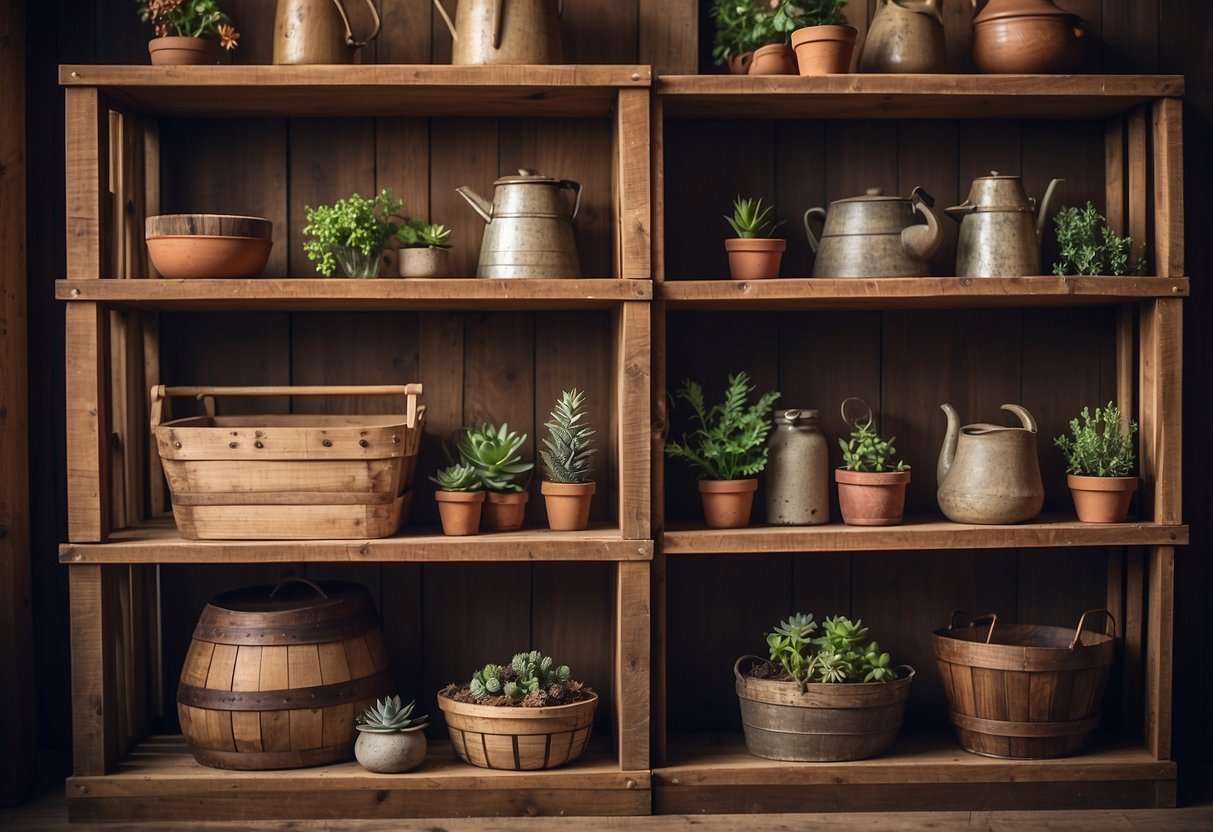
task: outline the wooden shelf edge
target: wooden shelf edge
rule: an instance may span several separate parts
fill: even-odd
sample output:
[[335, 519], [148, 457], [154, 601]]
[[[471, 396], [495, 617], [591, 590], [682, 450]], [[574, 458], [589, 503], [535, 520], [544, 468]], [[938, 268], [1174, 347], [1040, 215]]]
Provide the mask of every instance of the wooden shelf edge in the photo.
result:
[[954, 523], [937, 517], [909, 518], [901, 525], [880, 527], [847, 526], [837, 522], [819, 526], [756, 526], [739, 529], [667, 528], [660, 542], [663, 553], [669, 555], [937, 550], [948, 549], [1042, 548], [1157, 545], [1188, 545], [1189, 526], [1131, 522], [1105, 525], [1081, 523], [1071, 517], [1045, 516], [1032, 523], [994, 526]]
[[380, 278], [373, 280], [305, 278], [200, 279], [189, 280], [147, 279], [102, 279], [56, 280], [55, 288], [57, 300], [108, 303], [136, 308], [213, 310], [266, 309], [289, 311], [367, 311], [423, 309], [581, 309], [606, 308], [621, 301], [650, 301], [654, 293], [651, 280], [610, 278], [493, 280], [470, 278], [417, 279]]
[[485, 533], [470, 537], [447, 537], [435, 530], [406, 530], [394, 537], [368, 540], [182, 540], [172, 523], [155, 522], [114, 533], [107, 543], [70, 542], [59, 545], [61, 564], [137, 564], [301, 562], [354, 563], [425, 562], [607, 562], [652, 560], [653, 541], [620, 539], [618, 528], [595, 527], [585, 532], [553, 532], [544, 528], [501, 533]]

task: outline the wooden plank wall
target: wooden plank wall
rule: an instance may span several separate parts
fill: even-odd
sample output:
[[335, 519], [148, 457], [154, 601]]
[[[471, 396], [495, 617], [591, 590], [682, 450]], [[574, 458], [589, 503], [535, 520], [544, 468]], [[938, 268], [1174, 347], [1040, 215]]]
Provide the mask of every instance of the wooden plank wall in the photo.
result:
[[[1071, 408], [1115, 388], [1105, 312], [979, 312], [969, 321], [928, 313], [813, 315], [671, 315], [668, 379], [696, 374], [719, 391], [718, 368], [737, 365], [785, 391], [785, 403], [823, 408], [828, 435], [837, 434], [836, 402], [854, 392], [877, 404], [917, 472], [911, 505], [928, 505], [946, 397], [970, 420], [992, 418], [1004, 395], [1033, 407], [1047, 440]], [[457, 230], [457, 262], [471, 266], [478, 221], [451, 190], [466, 182], [485, 193], [495, 175], [524, 160], [563, 177], [563, 159], [605, 200], [610, 148], [607, 124], [392, 120], [167, 123], [162, 134], [165, 209], [203, 209], [210, 199], [269, 217], [291, 233], [277, 243], [267, 274], [304, 273], [297, 236], [303, 204], [387, 185]], [[326, 316], [331, 335], [311, 315], [170, 315], [162, 324], [165, 381], [397, 380], [405, 372], [426, 380], [431, 435], [423, 450], [423, 471], [442, 461], [437, 438], [477, 414], [506, 417], [533, 432], [568, 369], [586, 386], [604, 385], [611, 323], [607, 315], [381, 314]], [[1046, 585], [1074, 586], [1084, 601], [1103, 598], [1102, 553], [1000, 553], [686, 559], [671, 563], [670, 638], [693, 652], [670, 665], [673, 729], [733, 727], [737, 718], [727, 672], [733, 656], [753, 650], [763, 629], [794, 608], [862, 614], [886, 646], [925, 667], [922, 637], [955, 604], [1011, 608], [1022, 620], [1066, 621], [1073, 603]], [[1084, 126], [1059, 123], [754, 123], [726, 132], [728, 155], [666, 158], [668, 191], [698, 197], [667, 207], [671, 277], [719, 274], [725, 260], [702, 240], [720, 238], [726, 201], [741, 187], [764, 188], [789, 220], [789, 267], [807, 268], [807, 247], [797, 230], [804, 208], [877, 185], [901, 194], [922, 183], [944, 206], [963, 196], [969, 179], [992, 167], [1022, 170], [1035, 196], [1055, 174], [1069, 178], [1064, 198], [1103, 203], [1101, 135]], [[54, 70], [57, 63], [146, 62], [146, 33], [123, 0], [58, 0], [29, 5], [28, 120], [31, 132], [29, 214], [31, 400], [31, 534], [40, 742], [48, 750], [70, 748], [66, 636], [67, 578], [54, 549], [64, 537], [63, 307], [53, 301], [48, 282], [63, 274], [63, 110]], [[611, 671], [608, 577], [598, 566], [494, 567], [398, 565], [360, 571], [355, 577], [374, 587], [398, 666], [421, 681], [402, 684], [404, 695], [425, 694], [525, 640], [560, 653], [592, 680]], [[1189, 0], [1061, 0], [1086, 18], [1091, 34], [1085, 71], [1186, 73], [1189, 93], [1185, 103], [1187, 267], [1197, 284], [1210, 274], [1213, 202], [1205, 191], [1213, 114], [1210, 9]], [[1210, 403], [1205, 369], [1213, 357], [1210, 294], [1197, 290], [1186, 304], [1186, 518], [1193, 523], [1193, 546], [1177, 551], [1176, 654], [1203, 658], [1176, 664], [1176, 757], [1205, 757], [1213, 746], [1210, 576], [1208, 568], [1211, 438], [1200, 426]], [[567, 60], [652, 63], [665, 72], [693, 72], [711, 43], [705, 3], [688, 0], [566, 0]], [[163, 622], [168, 691], [203, 598], [233, 586], [275, 580], [283, 569], [177, 568], [162, 569], [162, 587], [173, 613]], [[380, 0], [385, 30], [363, 59], [384, 62], [448, 60], [450, 39], [427, 0]], [[267, 64], [275, 0], [228, 0], [243, 37], [234, 62]], [[601, 201], [578, 239], [587, 264], [610, 268], [611, 239]], [[953, 68], [967, 69], [968, 3], [945, 5]], [[670, 519], [696, 517], [688, 477], [669, 470]], [[553, 357], [551, 348], [588, 329], [596, 347]], [[1059, 501], [1057, 461], [1041, 441], [1049, 499]], [[875, 0], [852, 0], [850, 15], [864, 29]], [[693, 141], [690, 131], [671, 125], [670, 149], [686, 151]], [[450, 652], [472, 634], [492, 656]], [[742, 354], [713, 363], [726, 340], [743, 346]], [[915, 719], [930, 722], [939, 716], [916, 696]], [[188, 146], [221, 163], [218, 171], [183, 153]], [[1050, 351], [1060, 338], [1080, 374]], [[897, 350], [935, 350], [930, 366]], [[423, 517], [431, 510], [423, 487], [416, 504]], [[581, 614], [585, 627], [567, 628], [571, 609]], [[705, 667], [716, 668], [716, 682], [698, 684]], [[956, 231], [944, 218], [947, 251]], [[722, 178], [704, 183], [703, 168]]]

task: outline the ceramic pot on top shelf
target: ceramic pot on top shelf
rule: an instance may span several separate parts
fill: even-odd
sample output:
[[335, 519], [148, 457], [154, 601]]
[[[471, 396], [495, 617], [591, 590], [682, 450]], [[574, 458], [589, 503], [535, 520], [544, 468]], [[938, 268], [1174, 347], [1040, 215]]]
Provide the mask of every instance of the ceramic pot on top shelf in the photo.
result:
[[[1080, 26], [1079, 16], [1061, 9], [1051, 0], [989, 0], [988, 5], [973, 18], [973, 60], [979, 70], [988, 73], [1069, 73], [1077, 69], [1082, 62], [1084, 30]], [[971, 0], [975, 10], [978, 0]]]
[[1043, 505], [1044, 492], [1040, 474], [1036, 443], [1037, 425], [1032, 415], [1020, 405], [1004, 404], [1001, 409], [1016, 414], [1022, 426], [1014, 427], [983, 423], [961, 426], [958, 414], [952, 405], [946, 403], [940, 406], [947, 416], [947, 431], [937, 463], [938, 501], [941, 511], [953, 522], [980, 524], [1011, 524], [1029, 521], [1038, 515]]
[[943, 0], [878, 0], [876, 11], [865, 38], [858, 66], [860, 72], [897, 73], [941, 73], [946, 71], [946, 44], [941, 12]]

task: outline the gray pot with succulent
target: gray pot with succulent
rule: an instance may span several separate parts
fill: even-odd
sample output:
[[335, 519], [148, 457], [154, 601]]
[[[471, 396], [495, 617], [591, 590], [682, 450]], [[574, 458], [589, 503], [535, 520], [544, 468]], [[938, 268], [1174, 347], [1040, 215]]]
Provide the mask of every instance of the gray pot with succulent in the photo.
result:
[[483, 425], [475, 424], [464, 429], [457, 445], [461, 463], [471, 467], [480, 481], [486, 494], [482, 517], [482, 525], [486, 531], [512, 531], [521, 528], [525, 517], [525, 505], [529, 496], [520, 478], [534, 467], [534, 462], [522, 462], [520, 451], [527, 440], [527, 435], [511, 431], [505, 422], [499, 427], [489, 422]]
[[586, 415], [584, 392], [574, 389], [570, 391], [563, 391], [545, 426], [548, 430], [540, 455], [548, 476], [541, 484], [550, 528], [555, 531], [579, 531], [588, 528], [591, 503], [597, 484], [589, 478], [593, 468], [589, 462], [596, 451], [590, 444], [595, 431], [582, 422]]
[[357, 720], [358, 737], [354, 747], [356, 760], [366, 769], [380, 773], [402, 773], [416, 768], [424, 761], [428, 747], [425, 732], [427, 716], [412, 717], [414, 701], [401, 708], [400, 696], [391, 696], [377, 701], [372, 707], [368, 707]]
[[434, 278], [450, 276], [448, 263], [450, 247], [449, 241], [451, 230], [440, 224], [431, 223], [419, 218], [410, 218], [399, 228], [396, 235], [402, 246], [398, 254], [399, 276], [407, 278]]

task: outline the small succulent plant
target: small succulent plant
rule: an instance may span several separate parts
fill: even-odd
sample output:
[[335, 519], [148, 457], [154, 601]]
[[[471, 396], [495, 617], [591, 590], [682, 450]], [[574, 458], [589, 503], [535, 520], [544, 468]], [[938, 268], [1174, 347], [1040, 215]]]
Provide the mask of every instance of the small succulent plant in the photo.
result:
[[753, 238], [765, 236], [769, 236], [769, 232], [774, 230], [774, 226], [769, 218], [774, 206], [762, 207], [762, 199], [744, 198], [737, 196], [734, 201], [732, 217], [724, 216], [738, 238]]
[[470, 465], [457, 463], [438, 471], [436, 475], [428, 479], [433, 482], [443, 491], [456, 492], [466, 492], [480, 490], [483, 486], [474, 468]]
[[425, 727], [428, 716], [411, 717], [415, 701], [402, 708], [400, 697], [396, 695], [378, 700], [373, 706], [366, 708], [357, 720], [359, 729], [375, 732], [392, 732]]
[[891, 462], [897, 453], [893, 444], [894, 438], [885, 441], [872, 428], [871, 419], [858, 423], [853, 427], [849, 440], [838, 439], [843, 454], [844, 466], [847, 470], [865, 472], [905, 471], [909, 468], [903, 461]]
[[583, 483], [588, 481], [592, 470], [590, 459], [597, 450], [590, 445], [594, 430], [579, 422], [586, 416], [584, 392], [574, 389], [570, 391], [563, 391], [545, 426], [549, 435], [542, 440], [546, 450], [541, 450], [540, 454], [550, 480], [559, 483]]
[[497, 492], [519, 492], [524, 489], [516, 481], [518, 476], [533, 469], [534, 462], [522, 462], [519, 451], [527, 439], [527, 435], [510, 431], [506, 422], [499, 427], [491, 424], [466, 428], [458, 443], [458, 450], [463, 464], [472, 467], [486, 490]]
[[886, 682], [897, 678], [897, 670], [890, 666], [890, 654], [881, 651], [877, 642], [863, 643], [869, 629], [862, 626], [862, 621], [853, 621], [843, 616], [832, 616], [820, 624], [821, 636], [811, 637], [819, 628], [811, 614], [803, 615], [798, 613], [783, 621], [766, 636], [771, 662], [783, 670], [793, 680], [801, 684], [815, 681], [829, 683], [862, 682]]
[[478, 701], [490, 696], [505, 695], [515, 704], [521, 703], [528, 695], [540, 691], [551, 692], [554, 687], [564, 685], [570, 681], [570, 668], [566, 665], [556, 666], [552, 658], [544, 655], [538, 651], [514, 654], [509, 666], [489, 664], [474, 674], [469, 686], [472, 696]]
[[441, 224], [429, 223], [420, 218], [408, 218], [399, 228], [396, 235], [403, 246], [407, 248], [423, 248], [428, 247], [447, 248], [452, 231]]

